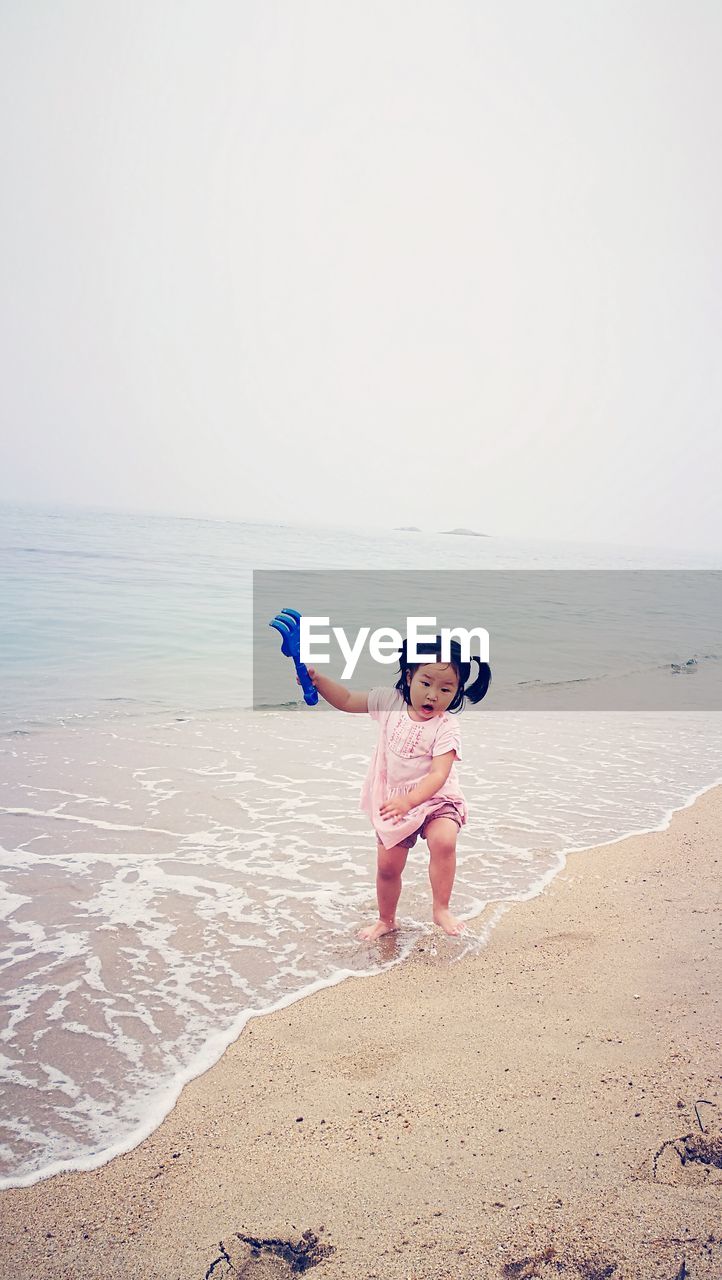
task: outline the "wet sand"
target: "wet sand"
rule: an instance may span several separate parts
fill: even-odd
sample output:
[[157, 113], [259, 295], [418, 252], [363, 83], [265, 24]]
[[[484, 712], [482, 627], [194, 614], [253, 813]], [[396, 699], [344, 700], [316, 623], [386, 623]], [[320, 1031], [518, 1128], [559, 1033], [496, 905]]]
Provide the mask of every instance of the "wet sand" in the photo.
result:
[[625, 1280], [718, 1280], [722, 1273], [722, 954], [720, 930], [722, 786], [674, 816], [670, 829], [570, 856], [567, 866], [540, 897], [506, 909], [482, 955], [450, 964], [453, 942], [421, 943], [409, 963], [373, 978], [346, 982], [252, 1023], [214, 1068], [187, 1087], [173, 1113], [141, 1147], [94, 1172], [67, 1175], [0, 1195], [2, 1277], [123, 1277], [186, 1280], [281, 1277], [309, 1272], [316, 1280], [444, 1280], [450, 1278]]

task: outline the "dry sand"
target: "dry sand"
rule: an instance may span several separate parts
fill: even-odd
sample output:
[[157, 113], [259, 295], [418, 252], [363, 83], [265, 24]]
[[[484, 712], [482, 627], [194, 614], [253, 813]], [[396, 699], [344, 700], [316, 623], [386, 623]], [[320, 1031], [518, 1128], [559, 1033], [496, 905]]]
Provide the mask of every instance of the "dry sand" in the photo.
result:
[[350, 980], [251, 1024], [215, 1068], [187, 1087], [170, 1118], [139, 1148], [95, 1172], [65, 1175], [2, 1196], [2, 1277], [121, 1277], [189, 1280], [282, 1277], [309, 1271], [315, 1280], [439, 1280], [443, 1277], [593, 1280], [718, 1280], [722, 1275], [721, 953], [719, 923], [722, 787], [674, 816], [670, 829], [576, 855], [540, 897], [507, 909], [482, 955], [451, 964], [446, 940], [420, 948], [409, 962], [373, 979]]

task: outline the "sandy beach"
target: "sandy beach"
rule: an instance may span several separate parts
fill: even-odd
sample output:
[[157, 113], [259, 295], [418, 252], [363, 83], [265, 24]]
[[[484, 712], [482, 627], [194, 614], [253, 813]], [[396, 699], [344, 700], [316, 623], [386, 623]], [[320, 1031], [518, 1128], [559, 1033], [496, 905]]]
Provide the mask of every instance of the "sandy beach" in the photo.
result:
[[722, 788], [717, 787], [674, 816], [668, 829], [570, 856], [566, 868], [539, 897], [506, 908], [481, 955], [451, 963], [449, 942], [420, 943], [410, 961], [373, 978], [350, 980], [264, 1018], [255, 1019], [215, 1067], [185, 1089], [173, 1113], [143, 1145], [94, 1172], [68, 1174], [0, 1196], [3, 1277], [150, 1277], [165, 1280], [283, 1277], [310, 1271], [320, 1280], [439, 1280], [449, 1277], [711, 1280], [722, 1275], [721, 957], [719, 924]]

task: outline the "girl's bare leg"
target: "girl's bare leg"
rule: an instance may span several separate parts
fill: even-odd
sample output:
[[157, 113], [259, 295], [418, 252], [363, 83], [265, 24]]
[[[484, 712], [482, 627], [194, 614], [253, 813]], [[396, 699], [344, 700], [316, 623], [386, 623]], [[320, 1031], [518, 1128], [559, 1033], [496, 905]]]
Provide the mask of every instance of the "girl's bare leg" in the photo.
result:
[[378, 841], [377, 846], [377, 872], [376, 883], [379, 918], [376, 923], [360, 930], [357, 934], [358, 939], [373, 941], [397, 928], [396, 910], [401, 890], [401, 878], [407, 859], [409, 850], [406, 846], [397, 845], [387, 849]]
[[452, 818], [440, 817], [429, 822], [426, 829], [426, 837], [430, 852], [429, 874], [433, 898], [433, 919], [448, 935], [457, 936], [464, 931], [464, 925], [452, 915], [449, 909], [449, 902], [454, 881], [456, 866], [456, 844], [458, 828]]

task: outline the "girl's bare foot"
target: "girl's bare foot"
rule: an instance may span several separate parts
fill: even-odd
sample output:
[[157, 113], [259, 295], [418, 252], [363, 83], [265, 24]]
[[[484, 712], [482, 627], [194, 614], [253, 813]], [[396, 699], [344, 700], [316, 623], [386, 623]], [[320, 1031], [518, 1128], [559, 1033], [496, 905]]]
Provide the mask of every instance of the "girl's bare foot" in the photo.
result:
[[447, 935], [454, 936], [459, 936], [465, 931], [465, 925], [454, 917], [447, 908], [441, 907], [435, 907], [433, 913], [433, 918], [435, 923], [444, 930]]
[[382, 920], [378, 920], [371, 926], [366, 927], [357, 932], [356, 936], [361, 940], [374, 941], [387, 934], [396, 931], [398, 927], [396, 921], [388, 922]]

